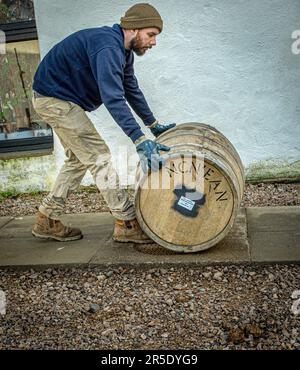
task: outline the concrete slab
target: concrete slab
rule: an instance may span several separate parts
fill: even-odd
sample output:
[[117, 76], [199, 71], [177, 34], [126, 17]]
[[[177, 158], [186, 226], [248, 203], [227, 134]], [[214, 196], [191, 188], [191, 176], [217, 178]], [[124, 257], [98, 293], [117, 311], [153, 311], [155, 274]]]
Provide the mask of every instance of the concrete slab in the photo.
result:
[[0, 267], [39, 267], [71, 265], [106, 265], [178, 264], [236, 263], [249, 261], [249, 253], [247, 240], [245, 211], [241, 210], [231, 231], [226, 238], [214, 247], [206, 251], [192, 254], [178, 254], [156, 245], [138, 245], [113, 242], [111, 238], [114, 222], [113, 218], [109, 213], [64, 215], [64, 222], [81, 228], [84, 234], [84, 238], [78, 241], [65, 243], [36, 239], [31, 234], [31, 229], [34, 222], [34, 217], [26, 217], [12, 220], [0, 230]]
[[14, 219], [14, 217], [1, 217], [0, 220], [0, 229], [10, 222], [10, 221]]
[[31, 229], [34, 222], [34, 217], [27, 217], [11, 219], [7, 217], [0, 218], [0, 266], [18, 268], [60, 266], [81, 266], [136, 265], [184, 265], [262, 262], [300, 262], [300, 207], [256, 207], [240, 210], [233, 228], [229, 234], [217, 245], [205, 251], [189, 254], [178, 254], [155, 244], [149, 245], [140, 245], [117, 243], [113, 242], [111, 238], [113, 229], [114, 219], [109, 213], [75, 214], [65, 216], [64, 221], [70, 225], [79, 226], [84, 234], [84, 238], [78, 241], [65, 243], [36, 239], [31, 234]]
[[90, 265], [124, 264], [127, 265], [181, 265], [223, 263], [233, 263], [250, 262], [249, 248], [247, 239], [246, 220], [246, 214], [244, 209], [241, 209], [238, 215], [234, 226], [229, 234], [217, 245], [205, 251], [188, 254], [179, 254], [161, 247], [156, 244], [140, 245], [117, 243], [109, 239], [91, 260]]
[[256, 262], [295, 262], [300, 261], [300, 207], [254, 207], [252, 208], [247, 208], [247, 217], [250, 249], [251, 261]]
[[69, 242], [65, 243], [34, 238], [31, 234], [31, 229], [36, 217], [26, 217], [14, 219], [0, 230], [0, 266], [36, 267], [41, 266], [64, 265], [82, 265], [87, 264], [100, 246], [108, 239], [111, 232], [113, 222], [111, 217], [107, 217], [107, 214], [82, 214], [78, 215], [66, 215], [63, 220], [70, 225], [80, 226], [85, 236], [83, 239], [73, 242]]

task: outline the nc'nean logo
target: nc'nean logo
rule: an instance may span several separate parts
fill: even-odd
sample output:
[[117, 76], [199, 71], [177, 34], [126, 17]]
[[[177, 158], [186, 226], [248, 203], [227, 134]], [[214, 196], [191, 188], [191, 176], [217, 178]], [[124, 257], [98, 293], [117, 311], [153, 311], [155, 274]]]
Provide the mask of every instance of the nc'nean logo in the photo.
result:
[[193, 218], [197, 217], [199, 212], [200, 207], [204, 205], [206, 201], [206, 196], [202, 193], [195, 190], [197, 189], [188, 189], [183, 184], [182, 188], [175, 188], [173, 191], [177, 198], [172, 208], [180, 213], [185, 216]]

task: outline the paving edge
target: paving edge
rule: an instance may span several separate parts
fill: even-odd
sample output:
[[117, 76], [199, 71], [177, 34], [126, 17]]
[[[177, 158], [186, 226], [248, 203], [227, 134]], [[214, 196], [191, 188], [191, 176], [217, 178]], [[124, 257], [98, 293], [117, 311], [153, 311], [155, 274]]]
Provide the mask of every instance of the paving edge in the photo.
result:
[[69, 269], [86, 270], [91, 270], [96, 269], [103, 270], [121, 268], [138, 269], [161, 268], [190, 268], [209, 267], [242, 266], [247, 267], [253, 266], [253, 267], [277, 265], [300, 265], [300, 261], [276, 261], [260, 262], [254, 261], [250, 262], [246, 261], [237, 262], [239, 261], [231, 262], [228, 261], [224, 262], [200, 262], [178, 263], [160, 263], [156, 262], [142, 263], [126, 263], [122, 262], [97, 264], [80, 263], [72, 264], [74, 263], [66, 264], [54, 264], [32, 265], [10, 265], [0, 266], [0, 270], [17, 271], [26, 271], [30, 270], [39, 271], [45, 271], [48, 269], [71, 270]]
[[11, 221], [15, 219], [15, 217], [11, 217], [11, 218], [1, 225], [0, 230], [4, 227], [8, 225], [7, 224], [11, 222]]

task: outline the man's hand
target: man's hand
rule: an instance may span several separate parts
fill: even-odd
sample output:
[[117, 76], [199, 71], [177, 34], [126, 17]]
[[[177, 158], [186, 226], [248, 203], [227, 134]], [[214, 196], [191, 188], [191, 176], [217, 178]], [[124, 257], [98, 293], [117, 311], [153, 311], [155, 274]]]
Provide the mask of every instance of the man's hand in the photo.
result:
[[175, 123], [167, 124], [162, 125], [160, 124], [156, 121], [150, 126], [149, 127], [152, 133], [155, 137], [157, 137], [166, 131], [176, 126], [176, 124]]
[[165, 159], [160, 156], [159, 151], [160, 150], [164, 151], [168, 151], [172, 148], [166, 146], [162, 144], [157, 143], [151, 140], [146, 139], [143, 136], [142, 140], [137, 140], [136, 147], [137, 152], [139, 155], [142, 168], [144, 173], [151, 171], [157, 171], [162, 168], [165, 163]]

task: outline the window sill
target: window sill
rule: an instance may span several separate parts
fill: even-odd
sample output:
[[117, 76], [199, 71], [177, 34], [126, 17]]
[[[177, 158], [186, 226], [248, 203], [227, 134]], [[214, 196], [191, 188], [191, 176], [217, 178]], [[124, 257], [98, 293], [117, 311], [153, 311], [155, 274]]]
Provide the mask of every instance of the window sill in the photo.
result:
[[41, 149], [37, 150], [31, 150], [15, 152], [5, 153], [0, 153], [0, 162], [1, 160], [5, 160], [21, 158], [37, 157], [51, 155], [53, 154], [53, 149]]
[[47, 136], [43, 137], [29, 138], [22, 139], [18, 139], [4, 140], [0, 142], [0, 159], [8, 159], [13, 158], [26, 157], [46, 155], [52, 154], [53, 150], [53, 136]]

